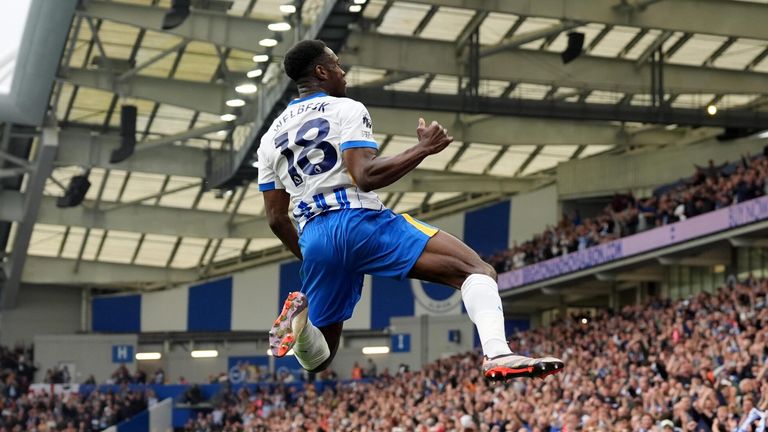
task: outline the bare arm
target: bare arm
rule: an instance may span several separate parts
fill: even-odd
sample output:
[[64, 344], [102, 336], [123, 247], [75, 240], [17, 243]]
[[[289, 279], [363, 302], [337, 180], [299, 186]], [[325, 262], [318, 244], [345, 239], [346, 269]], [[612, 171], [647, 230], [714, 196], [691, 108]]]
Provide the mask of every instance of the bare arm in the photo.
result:
[[298, 234], [293, 224], [288, 215], [288, 210], [290, 198], [289, 194], [285, 190], [279, 189], [275, 189], [263, 192], [267, 217], [270, 228], [273, 232], [282, 242], [298, 259], [302, 260], [303, 258], [298, 242]]
[[377, 157], [377, 152], [369, 148], [356, 148], [348, 149], [343, 152], [343, 158], [346, 166], [358, 187], [365, 192], [381, 188], [392, 184], [414, 169], [428, 156], [442, 151], [453, 141], [453, 137], [447, 136], [447, 130], [435, 121], [427, 128], [424, 120], [420, 118], [417, 133], [419, 141], [416, 145], [394, 156], [388, 157]]

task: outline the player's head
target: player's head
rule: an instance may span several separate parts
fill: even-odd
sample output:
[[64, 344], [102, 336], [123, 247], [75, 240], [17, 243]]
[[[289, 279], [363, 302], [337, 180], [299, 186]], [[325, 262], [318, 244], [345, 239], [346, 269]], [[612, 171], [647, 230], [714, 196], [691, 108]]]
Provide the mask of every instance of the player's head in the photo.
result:
[[338, 58], [335, 53], [320, 40], [305, 40], [296, 44], [287, 52], [283, 63], [286, 74], [298, 85], [302, 86], [315, 85], [319, 87], [331, 96], [342, 97], [346, 95], [346, 82], [344, 78], [345, 73], [341, 67]]

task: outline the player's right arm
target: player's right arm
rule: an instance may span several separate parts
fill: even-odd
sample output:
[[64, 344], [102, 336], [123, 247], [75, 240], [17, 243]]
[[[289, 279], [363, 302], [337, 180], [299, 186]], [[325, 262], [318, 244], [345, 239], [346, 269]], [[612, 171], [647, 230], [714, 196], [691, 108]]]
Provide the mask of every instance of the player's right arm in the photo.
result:
[[263, 193], [266, 215], [271, 230], [281, 241], [297, 258], [302, 259], [302, 254], [298, 242], [298, 234], [289, 216], [290, 195], [285, 189], [279, 178], [275, 173], [271, 157], [275, 156], [267, 151], [268, 147], [263, 138], [258, 151], [258, 176], [259, 190]]
[[288, 215], [290, 196], [284, 189], [271, 189], [263, 192], [265, 207], [268, 221], [270, 228], [273, 232], [292, 253], [299, 259], [303, 259], [298, 240], [298, 234]]
[[444, 149], [453, 141], [453, 137], [447, 135], [447, 130], [434, 120], [427, 128], [424, 118], [420, 118], [417, 133], [419, 140], [416, 145], [394, 156], [388, 157], [377, 157], [377, 151], [370, 148], [349, 148], [343, 152], [344, 162], [350, 174], [359, 188], [365, 192], [382, 188], [392, 184], [417, 167], [427, 156], [438, 153]]

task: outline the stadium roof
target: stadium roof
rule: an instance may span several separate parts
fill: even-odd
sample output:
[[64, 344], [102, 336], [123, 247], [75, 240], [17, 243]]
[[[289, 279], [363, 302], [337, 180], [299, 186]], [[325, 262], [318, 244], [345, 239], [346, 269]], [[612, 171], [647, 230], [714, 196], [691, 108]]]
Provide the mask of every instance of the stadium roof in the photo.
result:
[[[556, 114], [530, 118], [481, 113], [464, 114], [432, 104], [407, 107], [414, 93], [461, 96], [460, 85], [466, 84], [466, 54], [473, 32], [479, 29], [480, 52], [477, 89], [479, 96], [518, 103], [547, 102], [602, 108], [650, 107], [651, 57], [659, 47], [664, 55], [664, 107], [703, 111], [712, 103], [722, 111], [737, 109], [760, 110], [766, 105], [768, 58], [767, 1], [690, 0], [500, 1], [480, 0], [368, 0], [339, 57], [348, 69], [347, 83], [361, 92], [378, 89], [398, 97], [398, 108], [371, 105], [374, 129], [384, 155], [394, 154], [413, 144], [417, 116], [441, 119], [458, 138], [445, 152], [427, 159], [409, 180], [381, 194], [383, 201], [397, 211], [428, 210], [444, 203], [525, 190], [545, 183], [558, 163], [634, 146], [658, 146], [692, 142], [692, 129], [681, 124], [661, 126], [629, 121], [562, 119]], [[86, 282], [90, 272], [110, 272], [133, 265], [132, 280], [140, 284], [196, 278], [254, 263], [282, 249], [265, 225], [263, 200], [256, 187], [245, 186], [226, 191], [205, 190], [207, 155], [227, 152], [251, 113], [226, 106], [225, 101], [236, 96], [235, 87], [247, 81], [258, 85], [257, 94], [238, 95], [251, 105], [282, 78], [279, 63], [294, 30], [278, 35], [275, 48], [259, 46], [259, 39], [276, 35], [267, 25], [287, 20], [280, 7], [284, 0], [198, 0], [187, 24], [168, 32], [160, 31], [160, 22], [171, 3], [167, 0], [90, 0], [77, 13], [64, 51], [52, 100], [61, 131], [56, 167], [48, 182], [28, 251], [28, 268], [57, 261], [51, 268]], [[138, 150], [125, 163], [108, 164], [109, 150], [117, 144], [121, 104], [138, 106]], [[70, 178], [90, 168], [91, 187], [81, 208], [60, 210], [54, 205]], [[559, 60], [571, 30], [585, 33], [583, 55], [565, 67]], [[308, 28], [321, 16], [326, 5], [320, 0], [306, 0], [301, 7], [303, 27]], [[693, 135], [698, 139], [715, 135], [723, 129], [715, 127]], [[222, 121], [221, 115], [231, 113], [241, 116], [236, 121]], [[19, 199], [19, 193], [4, 191], [3, 200]], [[254, 55], [268, 54], [268, 62], [254, 63]], [[13, 247], [14, 224], [6, 252]]]

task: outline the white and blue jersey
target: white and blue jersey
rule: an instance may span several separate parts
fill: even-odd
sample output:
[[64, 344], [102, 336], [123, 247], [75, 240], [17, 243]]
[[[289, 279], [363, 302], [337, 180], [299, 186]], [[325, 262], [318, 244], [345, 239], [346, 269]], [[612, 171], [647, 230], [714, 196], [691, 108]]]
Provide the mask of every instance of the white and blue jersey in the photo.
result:
[[349, 320], [361, 295], [364, 274], [403, 279], [407, 276], [437, 229], [417, 220], [406, 214], [399, 215], [385, 208], [375, 193], [359, 191], [343, 162], [342, 152], [351, 148], [378, 148], [373, 138], [371, 117], [362, 103], [346, 98], [339, 98], [317, 93], [304, 98], [294, 100], [274, 122], [262, 138], [258, 152], [259, 186], [260, 191], [284, 189], [289, 193], [293, 206], [292, 214], [300, 229], [299, 245], [303, 255], [301, 291], [308, 296], [310, 322], [319, 327]]
[[306, 222], [322, 212], [350, 208], [381, 210], [385, 208], [376, 193], [359, 191], [342, 160], [342, 152], [347, 149], [364, 147], [378, 149], [377, 144], [373, 138], [372, 123], [369, 113], [363, 104], [348, 98], [339, 98], [320, 93], [292, 101], [283, 113], [275, 119], [267, 133], [262, 137], [258, 153], [258, 181], [260, 190], [285, 189], [291, 197], [293, 208], [292, 215], [301, 230]]

